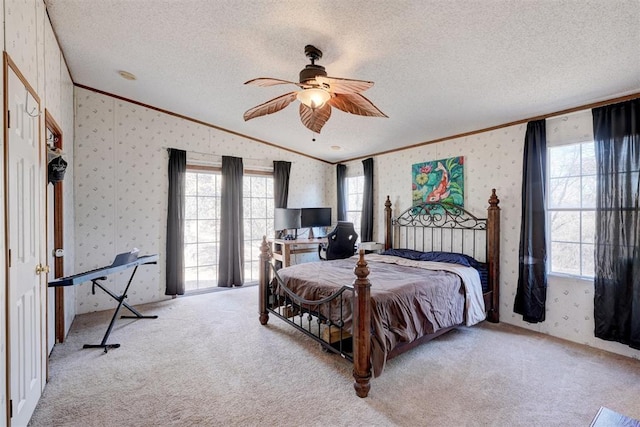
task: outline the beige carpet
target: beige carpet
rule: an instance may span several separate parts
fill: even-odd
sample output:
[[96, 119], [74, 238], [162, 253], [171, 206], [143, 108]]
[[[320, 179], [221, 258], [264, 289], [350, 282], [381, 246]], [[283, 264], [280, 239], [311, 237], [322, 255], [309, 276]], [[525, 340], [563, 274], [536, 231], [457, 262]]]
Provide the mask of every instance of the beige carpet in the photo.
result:
[[100, 343], [111, 315], [110, 311], [78, 316], [65, 343], [56, 346], [50, 359], [50, 380], [29, 425], [34, 426], [225, 426], [229, 425], [322, 426], [397, 425], [410, 426], [588, 426], [601, 405], [640, 420], [640, 362], [536, 334], [504, 324], [484, 324], [471, 328], [461, 328], [390, 361], [383, 375], [373, 380], [369, 398], [359, 399], [352, 389], [351, 365], [339, 357], [322, 352], [318, 345], [273, 316], [266, 328], [258, 323], [256, 286], [148, 304], [138, 308], [146, 314], [159, 314], [158, 320], [118, 320], [109, 341], [123, 346], [105, 354], [100, 350], [82, 350], [83, 343]]

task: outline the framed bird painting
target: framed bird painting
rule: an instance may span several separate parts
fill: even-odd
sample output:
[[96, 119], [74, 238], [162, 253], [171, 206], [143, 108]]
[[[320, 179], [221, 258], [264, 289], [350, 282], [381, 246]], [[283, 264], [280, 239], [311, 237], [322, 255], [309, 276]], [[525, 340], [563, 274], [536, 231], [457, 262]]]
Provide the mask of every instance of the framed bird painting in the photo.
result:
[[464, 158], [462, 156], [419, 163], [412, 165], [412, 191], [413, 207], [425, 203], [443, 202], [463, 206], [464, 204]]

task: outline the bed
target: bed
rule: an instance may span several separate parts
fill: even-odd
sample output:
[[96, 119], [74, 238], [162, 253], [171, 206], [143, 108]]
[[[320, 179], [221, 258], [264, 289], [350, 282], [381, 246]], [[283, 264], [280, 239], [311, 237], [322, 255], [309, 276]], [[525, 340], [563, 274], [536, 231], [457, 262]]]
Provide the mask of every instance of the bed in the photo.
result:
[[324, 261], [299, 264], [276, 270], [266, 238], [262, 242], [259, 287], [260, 324], [267, 325], [270, 313], [290, 324], [322, 345], [323, 350], [338, 354], [353, 363], [354, 389], [360, 398], [369, 394], [371, 378], [379, 376], [388, 360], [416, 346], [462, 325], [470, 326], [485, 320], [499, 322], [499, 260], [500, 214], [499, 201], [494, 188], [490, 197], [486, 217], [478, 218], [460, 206], [437, 202], [414, 206], [393, 217], [390, 198], [385, 201], [385, 251], [381, 254], [366, 254], [361, 250], [358, 255], [344, 260]]

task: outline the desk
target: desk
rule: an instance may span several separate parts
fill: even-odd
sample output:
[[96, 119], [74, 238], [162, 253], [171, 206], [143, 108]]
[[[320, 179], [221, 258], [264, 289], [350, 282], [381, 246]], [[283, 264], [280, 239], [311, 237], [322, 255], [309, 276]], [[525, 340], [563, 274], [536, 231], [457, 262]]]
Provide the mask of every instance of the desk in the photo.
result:
[[384, 245], [383, 243], [371, 242], [362, 242], [358, 245], [358, 249], [362, 249], [367, 253], [381, 253], [384, 249]]
[[301, 238], [295, 240], [275, 239], [269, 240], [271, 247], [273, 259], [282, 263], [282, 267], [286, 267], [291, 265], [291, 254], [312, 253], [317, 252], [318, 248], [318, 245], [327, 243], [327, 238], [318, 238], [310, 239]]

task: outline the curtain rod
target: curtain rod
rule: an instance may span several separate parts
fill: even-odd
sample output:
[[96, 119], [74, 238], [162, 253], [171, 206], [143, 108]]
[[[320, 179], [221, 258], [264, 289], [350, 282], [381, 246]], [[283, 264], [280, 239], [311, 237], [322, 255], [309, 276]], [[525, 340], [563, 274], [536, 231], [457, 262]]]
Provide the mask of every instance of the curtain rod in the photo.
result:
[[[202, 152], [190, 150], [183, 150], [188, 153], [193, 154], [197, 154], [211, 156], [221, 157], [224, 155], [220, 154]], [[270, 161], [267, 159], [258, 159], [254, 158], [242, 157], [243, 160], [264, 161]], [[171, 147], [160, 147], [165, 149], [168, 151], [174, 148]], [[290, 163], [294, 164], [295, 162], [294, 161], [290, 161]], [[234, 156], [237, 157], [239, 156]]]

